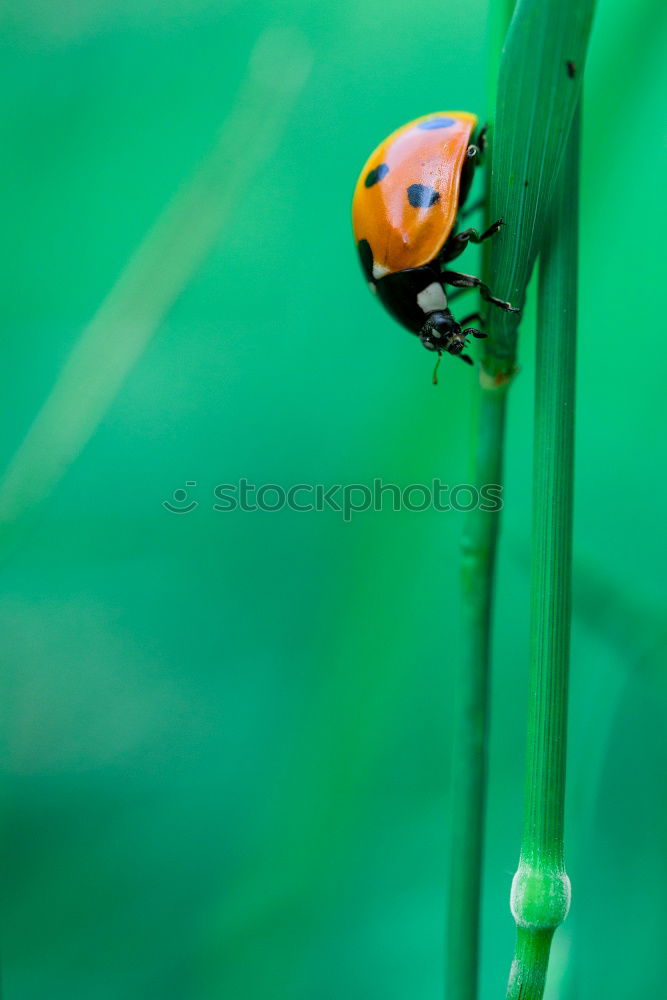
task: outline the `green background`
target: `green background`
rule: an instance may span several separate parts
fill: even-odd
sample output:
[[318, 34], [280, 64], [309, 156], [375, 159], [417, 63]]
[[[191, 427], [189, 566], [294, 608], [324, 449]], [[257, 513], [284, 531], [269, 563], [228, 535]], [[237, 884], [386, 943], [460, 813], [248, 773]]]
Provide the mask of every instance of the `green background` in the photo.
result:
[[[24, 0], [1, 10], [3, 266], [2, 462], [9, 466], [83, 331], [150, 227], [205, 158], [230, 115], [259, 137], [278, 112], [283, 50], [313, 64], [272, 145], [253, 167], [252, 141], [228, 141], [219, 186], [236, 170], [232, 203], [209, 252], [85, 433], [85, 447], [71, 445], [68, 420], [95, 381], [83, 379], [24, 463], [24, 490], [3, 517], [2, 644], [4, 979], [8, 999], [432, 1000], [442, 996], [452, 669], [459, 652], [458, 544], [464, 513], [392, 511], [359, 514], [213, 511], [216, 483], [413, 483], [468, 482], [473, 371], [446, 358], [437, 390], [430, 385], [432, 359], [385, 315], [363, 286], [350, 233], [349, 202], [358, 171], [375, 144], [401, 123], [429, 111], [465, 108], [486, 115], [486, 4], [335, 0], [243, 3], [233, 0]], [[664, 282], [664, 138], [658, 128], [665, 80], [663, 3], [601, 0], [592, 38], [584, 108], [576, 534], [567, 855], [574, 895], [571, 915], [555, 938], [548, 996], [575, 1000], [662, 995], [667, 884], [665, 542], [664, 351], [659, 332]], [[531, 455], [532, 306], [529, 302], [520, 348], [522, 373], [512, 390], [502, 546], [499, 566], [483, 936], [482, 996], [502, 996], [515, 936], [507, 901], [520, 838], [526, 678]], [[242, 96], [250, 54], [261, 33], [279, 26], [292, 32], [260, 52], [265, 114]], [[173, 515], [161, 505], [189, 480], [197, 510]], [[164, 282], [188, 243], [174, 238], [160, 247]], [[63, 459], [50, 484], [37, 484], [60, 447]], [[101, 345], [90, 372], [104, 382], [108, 360]], [[109, 339], [122, 343], [125, 325], [109, 323]]]

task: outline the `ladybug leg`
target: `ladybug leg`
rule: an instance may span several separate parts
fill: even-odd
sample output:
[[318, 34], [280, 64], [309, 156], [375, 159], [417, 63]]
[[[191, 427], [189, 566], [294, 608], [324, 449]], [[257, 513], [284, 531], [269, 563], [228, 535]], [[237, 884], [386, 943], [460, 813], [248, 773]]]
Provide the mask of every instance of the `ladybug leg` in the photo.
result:
[[467, 158], [469, 162], [474, 168], [482, 165], [484, 158], [484, 154], [487, 146], [486, 135], [487, 127], [485, 124], [480, 130], [477, 136], [472, 143], [468, 146], [467, 153]]
[[480, 244], [498, 232], [504, 223], [503, 218], [497, 220], [480, 235], [474, 228], [468, 228], [449, 238], [444, 246], [441, 259], [446, 262], [454, 259], [460, 255], [465, 249], [469, 243]]
[[480, 330], [467, 325], [475, 320], [481, 326], [485, 326], [485, 321], [481, 314], [477, 312], [468, 315], [461, 319], [459, 324], [462, 329], [463, 335], [471, 335], [478, 339], [486, 339], [488, 335]]
[[[459, 212], [463, 207], [473, 182], [473, 176], [477, 167], [481, 165], [484, 158], [486, 125], [480, 131], [476, 140], [467, 147], [466, 156], [462, 168], [460, 183], [458, 205]], [[464, 215], [469, 215], [483, 204], [483, 199], [469, 209]]]
[[468, 324], [473, 321], [477, 321], [480, 325], [484, 326], [485, 320], [479, 312], [475, 312], [470, 314], [463, 318], [460, 322], [460, 326], [464, 328]]
[[467, 240], [474, 243], [481, 243], [495, 234], [505, 224], [503, 219], [499, 218], [480, 235], [473, 229], [466, 230], [455, 238], [467, 237]]
[[473, 358], [466, 354], [459, 354], [458, 356], [461, 360], [470, 365], [474, 365], [474, 363]]
[[483, 299], [509, 312], [515, 313], [519, 313], [520, 310], [511, 306], [509, 302], [502, 300], [492, 295], [489, 288], [479, 278], [453, 271], [444, 271], [442, 275], [443, 282], [461, 288], [478, 288]]

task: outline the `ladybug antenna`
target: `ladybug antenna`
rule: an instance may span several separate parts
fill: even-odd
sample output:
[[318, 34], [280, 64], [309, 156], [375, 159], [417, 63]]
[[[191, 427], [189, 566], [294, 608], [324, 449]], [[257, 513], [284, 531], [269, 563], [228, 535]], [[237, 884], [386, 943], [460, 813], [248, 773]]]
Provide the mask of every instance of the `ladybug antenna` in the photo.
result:
[[433, 371], [432, 380], [432, 385], [438, 385], [438, 379], [437, 374], [439, 366], [441, 362], [442, 356], [442, 352], [438, 352], [438, 357]]

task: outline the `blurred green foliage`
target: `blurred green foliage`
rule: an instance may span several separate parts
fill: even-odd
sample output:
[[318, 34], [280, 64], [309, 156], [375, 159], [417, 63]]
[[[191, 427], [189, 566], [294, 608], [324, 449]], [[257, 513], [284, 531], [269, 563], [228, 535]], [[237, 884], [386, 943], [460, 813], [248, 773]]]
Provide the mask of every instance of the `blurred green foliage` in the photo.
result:
[[[84, 448], [40, 504], [3, 527], [3, 665], [5, 987], [9, 998], [243, 1000], [437, 1000], [442, 988], [451, 668], [458, 654], [458, 541], [463, 513], [362, 512], [346, 525], [339, 513], [215, 513], [212, 492], [218, 482], [273, 483], [466, 482], [472, 371], [444, 363], [437, 391], [430, 384], [431, 361], [413, 340], [382, 314], [359, 275], [350, 233], [349, 200], [359, 166], [379, 139], [405, 120], [439, 108], [485, 110], [485, 3], [409, 6], [396, 0], [243, 3], [208, 0], [26, 0], [0, 13], [2, 26], [4, 283], [2, 464], [9, 465], [79, 337], [150, 227], [214, 145], [242, 87], [250, 51], [267, 26], [293, 27], [311, 51], [314, 65], [273, 155], [248, 182], [213, 249], [139, 357]], [[554, 945], [550, 998], [660, 995], [667, 884], [664, 713], [667, 707], [663, 519], [667, 479], [661, 455], [663, 394], [658, 336], [664, 229], [659, 218], [665, 150], [656, 131], [665, 78], [663, 4], [603, 0], [594, 27], [585, 89], [575, 569], [580, 592], [575, 609], [567, 842], [574, 906]], [[498, 591], [482, 973], [482, 996], [501, 996], [515, 935], [507, 901], [520, 837], [527, 639], [532, 337], [530, 303], [510, 405], [507, 490]], [[197, 510], [177, 516], [161, 507], [189, 479]]]

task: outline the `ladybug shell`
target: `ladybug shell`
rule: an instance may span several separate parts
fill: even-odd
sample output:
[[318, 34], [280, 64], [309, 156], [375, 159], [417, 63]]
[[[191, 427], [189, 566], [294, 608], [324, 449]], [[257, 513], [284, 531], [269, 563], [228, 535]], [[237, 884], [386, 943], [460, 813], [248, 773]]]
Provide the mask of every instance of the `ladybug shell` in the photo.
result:
[[454, 225], [458, 208], [461, 175], [472, 133], [477, 124], [476, 116], [466, 112], [437, 112], [417, 119], [401, 127], [381, 143], [368, 159], [360, 175], [353, 197], [353, 227], [356, 242], [367, 241], [373, 252], [373, 275], [377, 280], [386, 275], [426, 265], [437, 257]]

